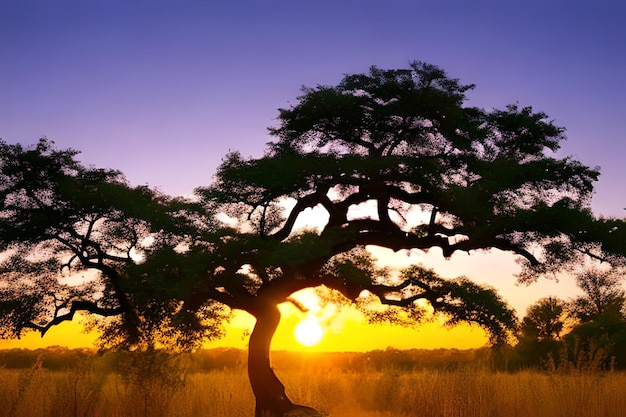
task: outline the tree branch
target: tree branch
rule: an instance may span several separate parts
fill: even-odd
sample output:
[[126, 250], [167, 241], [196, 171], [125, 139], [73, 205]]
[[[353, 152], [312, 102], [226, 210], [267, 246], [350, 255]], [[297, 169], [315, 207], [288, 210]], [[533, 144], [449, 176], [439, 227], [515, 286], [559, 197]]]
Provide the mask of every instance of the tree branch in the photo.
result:
[[385, 247], [397, 251], [404, 249], [428, 249], [434, 247], [441, 248], [445, 257], [449, 259], [457, 250], [468, 252], [472, 250], [487, 249], [493, 248], [516, 253], [530, 261], [532, 265], [538, 265], [539, 263], [535, 256], [525, 249], [499, 238], [472, 239], [471, 236], [466, 240], [450, 243], [449, 238], [435, 234], [423, 236], [405, 232], [398, 228], [391, 228], [384, 224], [375, 220], [366, 219], [364, 220], [353, 220], [343, 229], [346, 234], [346, 238], [335, 246], [336, 254], [360, 245], [364, 246], [371, 245]]
[[281, 241], [287, 238], [291, 234], [294, 225], [300, 213], [306, 209], [314, 207], [318, 204], [320, 204], [322, 199], [320, 195], [316, 192], [299, 199], [294, 207], [291, 211], [285, 223], [281, 229], [269, 237]]
[[71, 321], [76, 313], [80, 311], [86, 311], [92, 314], [96, 314], [105, 317], [109, 317], [122, 314], [126, 311], [121, 307], [109, 308], [99, 307], [95, 302], [87, 301], [73, 301], [70, 305], [70, 310], [66, 313], [61, 315], [57, 315], [49, 322], [45, 325], [39, 325], [32, 322], [28, 323], [25, 327], [30, 328], [34, 330], [39, 331], [42, 337], [46, 334], [48, 330], [54, 326], [66, 321]]
[[[410, 305], [418, 299], [428, 299], [435, 306], [436, 301], [441, 295], [433, 290], [431, 287], [416, 279], [408, 279], [397, 285], [392, 286], [380, 284], [367, 285], [364, 289], [372, 293], [384, 304], [401, 307], [406, 307]], [[387, 298], [389, 294], [396, 293], [411, 286], [412, 285], [418, 287], [421, 291], [410, 296], [397, 299], [393, 299]]]

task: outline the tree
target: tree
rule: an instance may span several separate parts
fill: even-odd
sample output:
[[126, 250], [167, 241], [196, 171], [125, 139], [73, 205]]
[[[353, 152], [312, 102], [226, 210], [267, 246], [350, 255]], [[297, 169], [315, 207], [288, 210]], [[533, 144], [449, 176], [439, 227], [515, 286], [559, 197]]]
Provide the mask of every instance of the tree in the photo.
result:
[[[205, 208], [187, 201], [167, 197], [145, 187], [130, 187], [119, 171], [83, 167], [75, 158], [77, 152], [73, 150], [56, 150], [50, 141], [43, 139], [34, 147], [25, 149], [20, 145], [9, 145], [0, 141], [0, 199], [2, 206], [0, 213], [0, 270], [2, 282], [0, 286], [0, 337], [21, 337], [23, 331], [36, 330], [43, 335], [53, 326], [73, 318], [78, 311], [112, 319], [101, 322], [105, 345], [123, 347], [155, 344], [154, 338], [167, 333], [167, 337], [187, 338], [189, 334], [181, 323], [195, 327], [196, 334], [209, 338], [218, 336], [224, 314], [209, 297], [203, 301], [203, 308], [212, 314], [205, 317], [198, 310], [192, 320], [186, 307], [200, 283], [186, 277], [178, 279], [175, 287], [156, 271], [147, 271], [148, 267], [160, 268], [152, 262], [153, 256], [165, 265], [179, 247], [187, 245], [202, 234], [210, 232], [211, 222], [200, 215], [206, 214]], [[144, 263], [143, 273], [150, 273], [150, 285], [140, 273], [132, 274], [145, 257], [152, 261]], [[165, 321], [163, 311], [171, 311]]]
[[522, 322], [522, 332], [530, 336], [539, 341], [556, 341], [560, 340], [565, 325], [566, 305], [562, 300], [552, 297], [547, 297], [538, 301], [527, 309], [526, 315]]
[[[13, 281], [3, 287], [1, 308], [8, 314], [2, 324], [6, 336], [18, 335], [24, 329], [43, 330], [81, 310], [108, 316], [119, 314], [121, 318], [105, 323], [105, 341], [174, 342], [189, 347], [204, 337], [216, 336], [228, 308], [245, 310], [257, 319], [249, 344], [248, 372], [257, 402], [255, 416], [285, 416], [301, 408], [288, 399], [283, 385], [271, 369], [269, 345], [280, 318], [278, 304], [289, 301], [294, 291], [317, 286], [367, 309], [377, 299], [371, 319], [407, 323], [425, 318], [425, 304], [454, 322], [475, 321], [489, 332], [493, 343], [503, 343], [516, 325], [514, 315], [492, 289], [482, 287], [464, 278], [445, 280], [426, 268], [417, 265], [396, 273], [377, 265], [367, 251], [368, 245], [400, 250], [440, 248], [446, 258], [457, 252], [494, 249], [516, 253], [525, 267], [520, 279], [529, 280], [557, 271], [584, 256], [605, 257], [608, 248], [615, 255], [623, 255], [623, 245], [602, 246], [603, 227], [597, 226], [588, 205], [598, 171], [569, 158], [550, 157], [564, 137], [563, 130], [549, 122], [545, 114], [514, 106], [490, 111], [464, 106], [465, 93], [474, 86], [463, 85], [435, 66], [416, 62], [407, 69], [385, 71], [374, 67], [366, 74], [346, 75], [337, 86], [306, 87], [293, 108], [280, 110], [277, 126], [270, 129], [275, 138], [262, 158], [244, 158], [235, 151], [226, 156], [211, 185], [197, 189], [198, 202], [169, 198], [147, 189], [129, 187], [118, 172], [86, 170], [74, 161], [71, 151], [53, 151], [44, 140], [34, 151], [3, 144], [2, 153], [2, 249], [16, 255], [3, 262], [3, 277]], [[69, 289], [58, 285], [59, 265], [80, 269], [93, 268], [101, 273], [90, 288]], [[300, 215], [311, 207], [323, 212], [324, 224], [304, 229], [296, 227]], [[108, 174], [85, 193], [65, 191], [65, 183], [81, 185], [94, 171]], [[30, 174], [34, 169], [25, 163], [13, 169], [13, 160], [40, 158], [55, 176]], [[53, 248], [46, 266], [33, 252], [43, 246]], [[39, 268], [20, 266], [24, 258]], [[68, 255], [60, 264], [56, 261], [64, 252]], [[17, 282], [24, 290], [10, 291]], [[43, 324], [44, 312], [53, 318]], [[380, 305], [391, 309], [380, 314]], [[37, 231], [22, 235], [20, 229]], [[37, 306], [38, 315], [27, 313]]]
[[572, 300], [569, 308], [574, 317], [584, 323], [600, 319], [601, 318], [616, 320], [623, 320], [626, 300], [626, 294], [623, 287], [623, 278], [618, 269], [613, 268], [606, 270], [593, 269], [589, 269], [576, 276], [577, 285], [585, 294]]
[[522, 360], [523, 365], [544, 366], [549, 365], [552, 367], [559, 365], [560, 353], [562, 346], [561, 340], [566, 322], [567, 311], [565, 302], [557, 298], [551, 297], [547, 297], [539, 300], [528, 308], [525, 316], [522, 321], [520, 331], [519, 342], [515, 349]]
[[571, 315], [577, 319], [578, 323], [566, 337], [569, 346], [570, 356], [574, 363], [581, 363], [586, 366], [593, 366], [605, 368], [618, 367], [622, 369], [626, 366], [626, 317], [624, 313], [626, 298], [623, 286], [623, 272], [617, 268], [602, 269], [590, 268], [576, 276], [576, 282], [583, 291], [583, 295], [571, 300], [568, 307]]

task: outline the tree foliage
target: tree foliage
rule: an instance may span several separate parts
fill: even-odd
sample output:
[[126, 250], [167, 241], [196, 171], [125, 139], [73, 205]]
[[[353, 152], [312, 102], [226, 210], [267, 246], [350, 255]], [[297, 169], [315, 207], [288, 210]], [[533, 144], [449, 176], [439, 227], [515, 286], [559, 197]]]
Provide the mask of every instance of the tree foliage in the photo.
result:
[[536, 340], [541, 341], [556, 341], [560, 340], [565, 327], [566, 311], [566, 303], [559, 299], [551, 297], [541, 299], [534, 304], [528, 307], [527, 311], [522, 323], [522, 330], [523, 334]]
[[619, 368], [623, 370], [626, 366], [626, 317], [624, 313], [626, 309], [626, 297], [623, 286], [624, 282], [623, 270], [616, 268], [590, 268], [576, 276], [576, 282], [584, 294], [570, 301], [568, 308], [573, 317], [577, 320], [576, 325], [566, 337], [570, 357], [576, 360], [580, 357], [595, 359], [598, 367], [605, 369]]
[[578, 287], [582, 290], [584, 294], [572, 300], [569, 308], [573, 315], [584, 324], [602, 318], [616, 320], [623, 320], [626, 300], [626, 294], [623, 287], [624, 277], [618, 269], [599, 270], [594, 268], [585, 271], [576, 276], [576, 280]]
[[[322, 206], [330, 217], [320, 236], [325, 241], [335, 240], [332, 250], [337, 252], [356, 245], [381, 245], [395, 250], [440, 247], [447, 258], [455, 252], [495, 248], [520, 254], [526, 267], [523, 278], [532, 279], [539, 274], [558, 270], [580, 252], [581, 237], [593, 220], [588, 205], [597, 172], [570, 158], [559, 159], [548, 155], [559, 148], [564, 133], [542, 113], [512, 105], [503, 110], [488, 111], [463, 105], [466, 91], [472, 87], [449, 78], [438, 68], [422, 63], [413, 63], [410, 69], [385, 71], [373, 67], [369, 73], [348, 76], [336, 87], [322, 86], [305, 89], [297, 104], [280, 112], [279, 125], [270, 131], [278, 140], [271, 144], [264, 158], [246, 160], [237, 153], [229, 154], [219, 169], [215, 184], [199, 191], [208, 200], [220, 200], [245, 213], [261, 234], [281, 240], [291, 233], [297, 216], [310, 207]], [[282, 223], [265, 214], [285, 197], [292, 197], [297, 202]], [[351, 208], [368, 202], [376, 204], [376, 214], [363, 218], [349, 218]], [[430, 221], [414, 224], [406, 222], [410, 212], [420, 209], [429, 216]]]
[[[277, 125], [269, 129], [274, 138], [261, 158], [245, 158], [236, 151], [226, 155], [211, 184], [197, 189], [195, 199], [171, 198], [147, 187], [131, 187], [119, 171], [83, 167], [77, 160], [75, 150], [58, 150], [45, 138], [32, 148], [0, 142], [0, 273], [0, 337], [19, 337], [26, 329], [42, 332], [82, 311], [107, 319], [98, 321], [107, 344], [128, 347], [174, 343], [186, 347], [196, 347], [203, 339], [217, 337], [232, 308], [244, 310], [256, 317], [257, 323], [250, 339], [249, 375], [257, 401], [257, 415], [281, 415], [294, 409], [269, 364], [269, 346], [280, 316], [277, 306], [300, 289], [323, 286], [358, 304], [372, 296], [382, 306], [406, 309], [408, 321], [420, 321], [425, 305], [446, 317], [451, 324], [466, 320], [486, 328], [495, 344], [506, 340], [515, 326], [514, 315], [492, 289], [477, 285], [466, 278], [444, 279], [425, 267], [414, 266], [400, 272], [379, 267], [366, 250], [370, 246], [409, 251], [438, 248], [447, 259], [457, 252], [497, 250], [515, 253], [524, 267], [519, 279], [530, 281], [579, 263], [584, 256], [615, 262], [626, 254], [624, 221], [594, 218], [588, 205], [599, 172], [571, 158], [555, 156], [565, 132], [543, 113], [515, 105], [489, 110], [464, 105], [470, 88], [433, 65], [413, 61], [407, 69], [383, 70], [372, 66], [368, 73], [347, 75], [335, 86], [304, 88], [295, 105], [279, 111]], [[301, 216], [312, 208], [321, 222], [300, 228]], [[393, 313], [378, 318], [395, 320]]]
[[563, 365], [561, 361], [562, 357], [561, 353], [564, 349], [562, 342], [562, 337], [565, 332], [565, 328], [567, 317], [567, 303], [557, 297], [547, 297], [539, 300], [527, 308], [526, 314], [521, 323], [518, 337], [519, 343], [514, 347], [520, 367], [537, 367], [553, 369]]
[[594, 268], [587, 269], [576, 276], [576, 281], [583, 294], [567, 302], [553, 297], [544, 298], [529, 307], [522, 322], [519, 343], [515, 349], [524, 365], [529, 365], [552, 368], [587, 370], [612, 369], [624, 369], [626, 365], [626, 319], [624, 315], [625, 302], [622, 271], [618, 268]]
[[[36, 330], [44, 334], [54, 325], [73, 318], [78, 311], [110, 318], [101, 322], [105, 343], [128, 345], [142, 344], [172, 324], [172, 319], [183, 310], [179, 306], [185, 299], [178, 294], [198, 282], [169, 281], [159, 284], [158, 266], [141, 260], [148, 258], [166, 261], [166, 253], [200, 238], [213, 226], [204, 208], [190, 202], [165, 196], [144, 186], [132, 188], [119, 171], [83, 167], [76, 159], [77, 150], [56, 150], [52, 142], [42, 138], [36, 146], [29, 148], [0, 142], [0, 200], [3, 204], [0, 214], [0, 247], [3, 251], [0, 268], [3, 283], [0, 289], [0, 331], [3, 337], [20, 337], [25, 330]], [[148, 303], [155, 308], [138, 308], [147, 292], [152, 294]], [[204, 336], [211, 336], [217, 323], [210, 323]], [[142, 272], [132, 270], [142, 264]], [[170, 305], [156, 307], [160, 301]]]

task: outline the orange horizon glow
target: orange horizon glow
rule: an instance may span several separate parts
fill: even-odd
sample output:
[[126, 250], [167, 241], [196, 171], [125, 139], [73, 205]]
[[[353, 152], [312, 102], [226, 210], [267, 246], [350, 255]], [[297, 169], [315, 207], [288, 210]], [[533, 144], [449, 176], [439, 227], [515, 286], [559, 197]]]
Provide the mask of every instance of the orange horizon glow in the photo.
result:
[[[403, 349], [433, 349], [444, 348], [467, 349], [484, 347], [488, 339], [480, 327], [464, 324], [449, 328], [444, 328], [437, 322], [421, 324], [411, 328], [394, 325], [368, 324], [364, 316], [353, 307], [346, 307], [334, 316], [321, 319], [326, 313], [316, 312], [315, 318], [323, 326], [323, 335], [318, 342], [308, 346], [297, 340], [295, 333], [296, 327], [304, 320], [312, 318], [289, 303], [284, 303], [279, 306], [282, 316], [280, 324], [274, 336], [271, 348], [276, 351], [325, 352], [363, 352], [390, 348]], [[0, 349], [35, 349], [61, 346], [69, 349], [84, 348], [94, 348], [98, 336], [95, 332], [85, 333], [80, 319], [74, 322], [66, 322], [54, 327], [42, 338], [38, 333], [32, 332], [25, 334], [20, 340], [0, 340]], [[226, 335], [220, 339], [206, 342], [202, 348], [228, 348], [247, 349], [248, 340], [255, 323], [254, 317], [243, 311], [235, 311], [233, 319], [226, 326]]]

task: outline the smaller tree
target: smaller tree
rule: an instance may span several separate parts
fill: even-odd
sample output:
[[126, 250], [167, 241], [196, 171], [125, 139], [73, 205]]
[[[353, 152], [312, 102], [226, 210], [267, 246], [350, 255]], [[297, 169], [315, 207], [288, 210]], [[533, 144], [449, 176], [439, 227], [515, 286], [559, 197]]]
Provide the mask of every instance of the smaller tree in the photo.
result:
[[566, 310], [566, 303], [558, 298], [551, 297], [541, 299], [527, 309], [527, 313], [522, 322], [522, 334], [538, 341], [556, 341], [560, 340], [565, 326]]
[[561, 339], [565, 327], [567, 314], [566, 302], [555, 297], [547, 297], [539, 300], [534, 304], [528, 307], [526, 315], [522, 321], [520, 329], [519, 342], [516, 349], [523, 366], [543, 366], [556, 367], [560, 358], [559, 352], [562, 347]]
[[626, 319], [625, 310], [626, 294], [622, 285], [623, 278], [619, 270], [615, 268], [603, 270], [593, 268], [587, 270], [576, 277], [577, 284], [585, 294], [572, 300], [569, 304], [568, 308], [573, 317], [577, 319], [578, 323], [566, 337], [570, 360], [579, 368], [595, 369], [600, 368], [626, 367]]
[[592, 321], [596, 321], [602, 318], [617, 321], [624, 319], [624, 307], [626, 300], [626, 294], [622, 286], [622, 277], [617, 269], [601, 270], [593, 268], [580, 274], [576, 277], [576, 281], [579, 288], [583, 290], [584, 295], [573, 299], [569, 305], [569, 309], [572, 315], [582, 323], [587, 323]]

